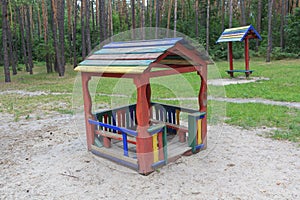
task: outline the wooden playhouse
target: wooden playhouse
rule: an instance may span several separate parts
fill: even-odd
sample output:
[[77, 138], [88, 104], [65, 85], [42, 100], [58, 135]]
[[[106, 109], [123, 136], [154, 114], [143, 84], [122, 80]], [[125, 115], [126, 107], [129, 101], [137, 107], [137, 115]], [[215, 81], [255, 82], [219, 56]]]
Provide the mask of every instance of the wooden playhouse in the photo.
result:
[[[201, 53], [187, 41], [182, 38], [167, 38], [161, 39], [136, 41], [116, 42], [112, 42], [106, 45], [88, 57], [75, 68], [76, 71], [81, 72], [84, 104], [87, 144], [87, 149], [97, 155], [134, 169], [140, 173], [145, 175], [183, 155], [188, 155], [199, 152], [201, 149], [205, 149], [207, 144], [207, 121], [206, 117], [207, 109], [207, 68], [208, 58], [205, 53]], [[151, 101], [151, 87], [150, 80], [155, 77], [168, 76], [192, 72], [199, 74], [201, 84], [198, 99], [199, 109], [195, 110], [172, 105], [157, 103]], [[94, 76], [132, 79], [136, 87], [137, 97], [136, 104], [121, 107], [94, 113], [92, 113], [92, 102], [89, 90], [89, 80]], [[186, 126], [182, 125], [180, 121], [180, 115], [187, 115], [188, 122]], [[170, 142], [170, 138], [176, 138], [175, 142]], [[174, 84], [178, 84], [174, 79]]]

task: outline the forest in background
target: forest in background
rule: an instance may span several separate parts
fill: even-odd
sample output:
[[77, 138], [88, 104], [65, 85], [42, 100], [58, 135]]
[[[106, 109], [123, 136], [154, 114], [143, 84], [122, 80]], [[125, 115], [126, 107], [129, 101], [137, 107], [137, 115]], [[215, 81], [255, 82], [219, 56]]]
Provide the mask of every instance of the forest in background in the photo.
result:
[[[0, 65], [4, 67], [5, 82], [10, 82], [10, 74], [16, 75], [19, 70], [25, 70], [29, 73], [33, 74], [34, 61], [46, 62], [45, 69], [48, 73], [57, 72], [59, 76], [64, 76], [66, 63], [71, 63], [74, 67], [87, 56], [92, 49], [103, 41], [118, 33], [136, 28], [151, 27], [159, 27], [171, 29], [182, 33], [194, 39], [205, 48], [213, 59], [227, 59], [227, 49], [226, 44], [214, 44], [225, 28], [235, 27], [252, 24], [264, 40], [249, 43], [251, 56], [265, 57], [268, 63], [271, 59], [300, 58], [300, 0], [84, 0], [80, 1], [74, 0], [1, 0], [1, 11], [2, 21], [0, 29], [1, 39]], [[236, 59], [243, 57], [243, 44], [239, 43], [235, 46], [233, 54]], [[132, 30], [132, 38], [136, 38], [137, 34], [143, 38], [144, 33], [137, 33]]]

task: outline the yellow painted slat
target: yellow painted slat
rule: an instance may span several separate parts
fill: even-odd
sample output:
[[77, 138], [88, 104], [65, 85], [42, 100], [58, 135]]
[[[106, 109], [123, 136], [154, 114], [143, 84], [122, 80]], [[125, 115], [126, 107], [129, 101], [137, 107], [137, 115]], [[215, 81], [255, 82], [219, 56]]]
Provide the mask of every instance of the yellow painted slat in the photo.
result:
[[226, 32], [239, 30], [246, 29], [250, 27], [249, 25], [247, 26], [245, 26], [234, 28], [225, 29], [224, 34]]
[[240, 38], [240, 37], [244, 36], [245, 33], [240, 33], [238, 34], [234, 34], [222, 35], [221, 39], [222, 38], [232, 38], [236, 37]]
[[78, 66], [73, 70], [80, 72], [88, 72], [105, 73], [143, 73], [144, 71], [148, 66], [136, 67], [120, 66], [116, 67], [108, 66], [100, 66], [102, 67], [96, 66]]
[[180, 125], [180, 110], [176, 109], [176, 124], [179, 125]]
[[159, 161], [159, 157], [158, 144], [158, 134], [154, 134], [153, 137], [153, 151], [154, 159], [154, 163]]
[[197, 135], [198, 139], [197, 138], [198, 141], [198, 145], [202, 144], [202, 119], [200, 119], [197, 121], [198, 133]]

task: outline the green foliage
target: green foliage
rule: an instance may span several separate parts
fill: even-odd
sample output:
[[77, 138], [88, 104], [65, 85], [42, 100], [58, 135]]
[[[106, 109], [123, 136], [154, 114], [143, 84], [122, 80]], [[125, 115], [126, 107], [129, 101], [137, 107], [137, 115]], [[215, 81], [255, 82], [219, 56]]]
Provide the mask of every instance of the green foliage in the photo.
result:
[[285, 50], [289, 53], [293, 53], [298, 55], [299, 57], [300, 55], [300, 36], [299, 38], [300, 34], [300, 8], [295, 8], [294, 13], [293, 15], [289, 15], [287, 18], [287, 21], [285, 29], [286, 37], [286, 48]]
[[300, 57], [300, 54], [291, 53], [285, 52], [279, 47], [275, 47], [275, 49], [274, 47], [271, 54], [271, 58], [276, 60], [280, 60], [290, 58], [296, 58]]

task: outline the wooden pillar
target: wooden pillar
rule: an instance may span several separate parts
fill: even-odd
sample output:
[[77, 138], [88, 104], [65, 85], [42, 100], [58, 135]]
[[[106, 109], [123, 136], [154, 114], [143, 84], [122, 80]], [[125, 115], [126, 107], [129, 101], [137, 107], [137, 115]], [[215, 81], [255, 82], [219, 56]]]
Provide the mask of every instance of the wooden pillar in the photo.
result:
[[207, 65], [206, 65], [201, 68], [201, 72], [198, 72], [201, 78], [201, 85], [198, 97], [199, 110], [200, 112], [204, 112], [206, 113], [204, 118], [201, 120], [202, 138], [202, 142], [204, 145], [204, 149], [208, 148], [207, 147], [207, 115], [208, 117], [207, 108]]
[[[134, 82], [137, 88], [137, 97], [136, 114], [138, 126], [137, 129], [138, 135], [136, 139], [136, 146], [137, 156], [139, 167], [139, 173], [144, 174], [148, 174], [153, 171], [152, 167], [151, 166], [153, 163], [154, 158], [153, 157], [153, 153], [152, 136], [148, 133], [149, 123], [149, 97], [149, 77], [141, 75], [141, 76], [134, 79]], [[148, 94], [147, 91], [147, 87], [148, 89]]]
[[91, 150], [91, 146], [94, 142], [95, 127], [96, 126], [91, 124], [87, 121], [90, 119], [93, 119], [94, 121], [94, 117], [91, 112], [92, 106], [91, 98], [88, 87], [88, 83], [91, 78], [91, 76], [87, 73], [83, 72], [81, 73], [82, 81], [83, 96], [84, 104], [85, 121], [86, 129], [87, 147], [89, 151]]
[[[245, 47], [244, 45], [245, 49], [245, 70], [248, 71], [249, 69], [249, 40], [246, 36], [245, 41]], [[250, 74], [250, 72], [244, 72], [246, 73], [246, 77], [248, 77]]]
[[151, 86], [149, 82], [146, 87], [146, 95], [148, 104], [149, 114], [149, 119], [152, 115], [151, 104]]
[[[228, 52], [229, 56], [229, 64], [230, 70], [231, 70], [235, 69], [233, 67], [233, 55], [232, 46], [232, 42], [228, 42], [228, 50], [229, 54]], [[232, 76], [233, 78], [233, 72], [229, 72], [231, 78]]]

